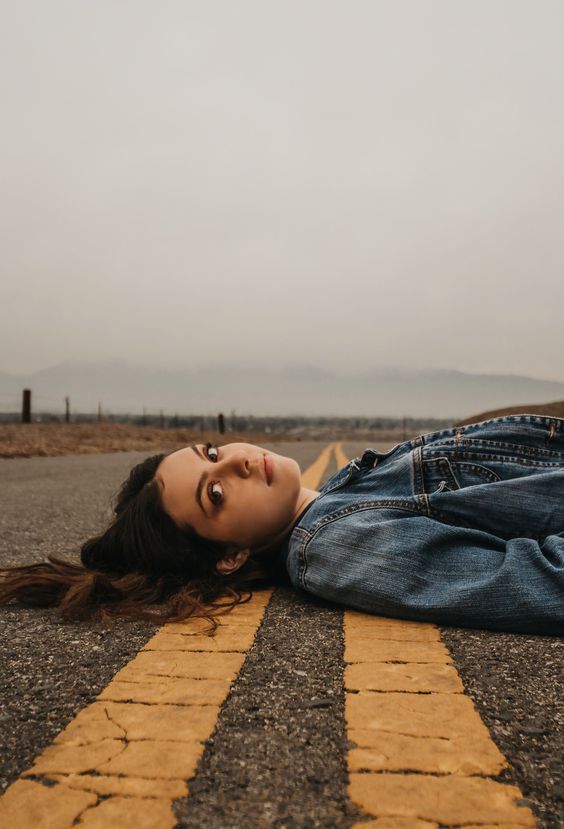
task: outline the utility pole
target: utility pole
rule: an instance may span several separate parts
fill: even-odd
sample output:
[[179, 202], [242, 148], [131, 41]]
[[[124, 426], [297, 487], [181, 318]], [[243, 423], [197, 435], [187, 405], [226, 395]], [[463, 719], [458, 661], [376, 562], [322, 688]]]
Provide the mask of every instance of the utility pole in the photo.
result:
[[68, 423], [70, 422], [70, 397], [66, 395], [65, 400], [65, 422]]
[[23, 389], [22, 408], [22, 423], [31, 423], [31, 389]]

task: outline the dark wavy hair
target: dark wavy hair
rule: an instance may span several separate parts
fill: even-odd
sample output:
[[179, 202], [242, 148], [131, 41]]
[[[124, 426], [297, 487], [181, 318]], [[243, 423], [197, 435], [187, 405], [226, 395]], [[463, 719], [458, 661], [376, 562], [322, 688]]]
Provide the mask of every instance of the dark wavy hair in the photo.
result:
[[84, 619], [122, 617], [159, 623], [183, 620], [191, 616], [205, 617], [214, 631], [217, 626], [216, 616], [251, 598], [253, 587], [264, 587], [285, 580], [284, 572], [272, 550], [253, 556], [236, 572], [224, 576], [216, 570], [216, 564], [225, 554], [225, 545], [202, 538], [191, 528], [180, 528], [164, 510], [155, 473], [166, 454], [158, 454], [147, 458], [133, 468], [117, 494], [112, 522], [103, 533], [86, 541], [81, 547], [80, 564], [50, 556], [44, 562], [10, 568], [0, 568], [0, 603], [4, 604], [14, 600], [27, 607], [56, 607], [61, 618], [66, 621]]

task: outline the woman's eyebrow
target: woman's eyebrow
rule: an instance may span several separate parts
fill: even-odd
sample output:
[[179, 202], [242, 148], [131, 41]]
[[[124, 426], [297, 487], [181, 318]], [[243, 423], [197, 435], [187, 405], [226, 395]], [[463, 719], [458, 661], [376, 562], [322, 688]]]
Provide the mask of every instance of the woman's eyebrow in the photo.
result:
[[[202, 489], [204, 484], [207, 477], [207, 473], [203, 472], [199, 480], [196, 488], [195, 497], [196, 502], [206, 517], [209, 517], [203, 505], [201, 495]], [[196, 445], [190, 445], [190, 447], [195, 453], [199, 458], [204, 458], [203, 454], [198, 449]]]

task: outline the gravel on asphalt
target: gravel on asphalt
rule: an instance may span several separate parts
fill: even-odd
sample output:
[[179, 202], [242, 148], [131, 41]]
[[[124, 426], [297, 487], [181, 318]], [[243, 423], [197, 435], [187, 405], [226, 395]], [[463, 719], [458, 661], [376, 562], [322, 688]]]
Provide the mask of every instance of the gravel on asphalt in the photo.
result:
[[195, 778], [189, 783], [190, 797], [176, 802], [175, 810], [181, 829], [201, 829], [205, 827], [269, 829], [343, 829], [360, 817], [348, 800], [346, 760], [347, 740], [344, 718], [342, 610], [289, 588], [279, 588], [273, 596], [253, 645], [221, 711], [216, 728], [208, 741]]

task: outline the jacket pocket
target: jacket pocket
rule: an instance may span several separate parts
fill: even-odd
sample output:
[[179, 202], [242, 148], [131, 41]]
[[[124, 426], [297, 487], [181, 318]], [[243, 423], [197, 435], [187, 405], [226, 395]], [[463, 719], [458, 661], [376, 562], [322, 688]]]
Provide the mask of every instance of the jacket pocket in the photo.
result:
[[459, 489], [460, 485], [454, 471], [450, 461], [446, 456], [427, 458], [423, 460], [423, 483], [424, 493], [428, 495], [437, 492], [441, 492], [446, 490], [451, 491]]
[[495, 471], [480, 463], [465, 461], [451, 461], [451, 466], [461, 488], [471, 486], [487, 483], [492, 483], [501, 480], [501, 476]]
[[454, 460], [445, 456], [426, 458], [423, 465], [424, 479], [424, 490], [427, 495], [444, 491], [453, 491], [467, 487], [500, 481], [502, 477], [494, 470], [483, 464], [475, 462]]

